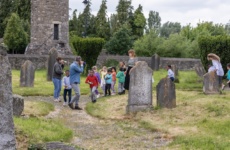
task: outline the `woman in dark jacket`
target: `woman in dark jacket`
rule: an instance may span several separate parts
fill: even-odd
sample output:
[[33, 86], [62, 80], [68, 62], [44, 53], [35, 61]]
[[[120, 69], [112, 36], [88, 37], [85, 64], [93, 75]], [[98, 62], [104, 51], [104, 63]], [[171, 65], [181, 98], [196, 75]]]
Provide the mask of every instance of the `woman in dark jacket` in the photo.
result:
[[54, 86], [54, 101], [58, 102], [59, 101], [60, 101], [59, 97], [60, 95], [62, 84], [62, 79], [64, 64], [64, 60], [63, 62], [62, 58], [59, 57], [58, 56], [56, 60], [58, 61], [54, 64], [53, 71], [52, 79]]
[[126, 73], [125, 84], [124, 88], [127, 90], [129, 90], [130, 77], [129, 73], [132, 68], [134, 67], [138, 60], [138, 58], [137, 58], [134, 50], [130, 50], [128, 51], [129, 57], [129, 59], [127, 65], [127, 69]]

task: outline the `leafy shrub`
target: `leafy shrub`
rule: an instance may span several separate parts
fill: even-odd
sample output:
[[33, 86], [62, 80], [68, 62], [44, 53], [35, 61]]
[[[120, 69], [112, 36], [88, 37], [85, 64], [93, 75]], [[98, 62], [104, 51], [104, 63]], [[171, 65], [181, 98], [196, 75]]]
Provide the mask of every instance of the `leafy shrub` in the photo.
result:
[[229, 62], [230, 64], [230, 57], [228, 57], [228, 56], [230, 52], [230, 37], [228, 36], [201, 36], [198, 41], [200, 49], [200, 57], [202, 62], [205, 67], [206, 71], [208, 69], [207, 67], [210, 63], [207, 59], [207, 55], [210, 53], [214, 53], [220, 57], [222, 65], [226, 72], [226, 67], [225, 67]]
[[101, 51], [105, 42], [105, 40], [101, 38], [86, 38], [74, 37], [76, 38], [72, 39], [73, 46], [76, 51], [78, 55], [82, 57], [82, 61], [83, 60], [86, 62], [87, 66], [86, 70], [89, 70], [92, 66], [96, 64], [97, 58]]

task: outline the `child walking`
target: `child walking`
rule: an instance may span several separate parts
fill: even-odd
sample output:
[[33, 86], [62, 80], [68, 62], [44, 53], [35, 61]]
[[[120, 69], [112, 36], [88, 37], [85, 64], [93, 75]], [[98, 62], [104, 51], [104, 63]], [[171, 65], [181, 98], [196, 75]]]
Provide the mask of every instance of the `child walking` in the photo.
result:
[[108, 72], [105, 77], [105, 81], [106, 85], [105, 86], [105, 95], [103, 96], [107, 96], [107, 93], [110, 97], [111, 93], [111, 89], [112, 79], [112, 73], [111, 75], [112, 71], [110, 69], [106, 72]]
[[[71, 100], [72, 90], [72, 88], [70, 84], [69, 75], [69, 70], [66, 70], [65, 73], [66, 76], [63, 77], [64, 93], [63, 94], [64, 101], [63, 106], [65, 106], [69, 104]], [[69, 99], [67, 103], [67, 93], [68, 95], [68, 99]]]
[[100, 70], [101, 76], [101, 86], [100, 84], [102, 91], [103, 89], [103, 93], [105, 96], [105, 85], [106, 85], [105, 81], [105, 77], [107, 73], [107, 67], [105, 66], [104, 65], [101, 71]]
[[112, 91], [112, 95], [115, 95], [116, 93], [115, 89], [116, 79], [116, 68], [114, 67], [112, 67], [112, 82], [111, 87]]
[[98, 80], [96, 76], [95, 77], [94, 72], [95, 71], [91, 70], [89, 71], [89, 75], [86, 79], [85, 83], [89, 84], [90, 85], [91, 93], [91, 99], [93, 103], [95, 103], [97, 98], [96, 94], [96, 90], [98, 86]]
[[121, 67], [119, 71], [116, 76], [118, 79], [118, 83], [119, 81], [118, 86], [118, 93], [119, 95], [124, 94], [125, 94], [124, 84], [125, 80], [124, 68]]
[[[94, 75], [97, 77], [99, 85], [101, 84], [101, 79], [100, 75], [97, 71], [97, 66], [93, 66], [92, 69], [94, 71]], [[96, 92], [97, 96], [98, 99], [100, 96], [99, 92], [98, 91], [98, 87], [95, 92]]]
[[[227, 71], [228, 69], [227, 76], [227, 81], [228, 79], [227, 83], [230, 89], [230, 63], [228, 63], [227, 66]], [[223, 83], [222, 88], [223, 91], [225, 87], [225, 86]]]
[[171, 65], [169, 65], [167, 66], [168, 76], [166, 76], [172, 80], [170, 81], [174, 81], [175, 79], [174, 73], [171, 68]]

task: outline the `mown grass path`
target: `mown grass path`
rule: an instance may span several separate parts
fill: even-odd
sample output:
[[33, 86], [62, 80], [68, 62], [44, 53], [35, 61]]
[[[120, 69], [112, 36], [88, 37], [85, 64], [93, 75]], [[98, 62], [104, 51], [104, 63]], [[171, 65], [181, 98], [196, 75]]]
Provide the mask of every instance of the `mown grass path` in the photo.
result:
[[[25, 97], [25, 101], [38, 100], [45, 101], [54, 104], [55, 110], [46, 116], [46, 118], [58, 120], [62, 122], [68, 127], [74, 131], [74, 137], [70, 143], [78, 147], [86, 149], [108, 149], [112, 150], [119, 149], [154, 149], [159, 148], [166, 145], [171, 142], [171, 139], [167, 137], [162, 133], [158, 132], [153, 132], [153, 131], [142, 128], [136, 123], [127, 119], [123, 120], [107, 120], [96, 118], [91, 116], [84, 110], [81, 111], [73, 110], [67, 107], [63, 107], [62, 103], [56, 103], [52, 101], [54, 99], [51, 97]], [[80, 101], [80, 105], [83, 109], [89, 101], [89, 96], [82, 96]]]

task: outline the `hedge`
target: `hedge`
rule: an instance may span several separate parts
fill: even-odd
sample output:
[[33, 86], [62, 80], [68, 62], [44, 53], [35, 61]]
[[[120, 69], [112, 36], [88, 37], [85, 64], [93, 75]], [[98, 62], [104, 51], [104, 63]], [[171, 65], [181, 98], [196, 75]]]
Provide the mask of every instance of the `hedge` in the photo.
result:
[[210, 64], [210, 63], [207, 59], [207, 55], [210, 53], [214, 53], [220, 57], [222, 65], [226, 73], [227, 69], [226, 67], [229, 62], [230, 64], [230, 37], [228, 36], [202, 36], [198, 39], [198, 43], [201, 51], [200, 53], [200, 57], [203, 64], [206, 70], [208, 69], [208, 64]]
[[101, 38], [85, 38], [75, 37], [72, 41], [73, 46], [79, 56], [81, 56], [83, 61], [85, 61], [87, 65], [87, 70], [91, 69], [91, 67], [95, 65], [97, 61], [97, 59], [102, 49], [105, 42], [105, 40]]

